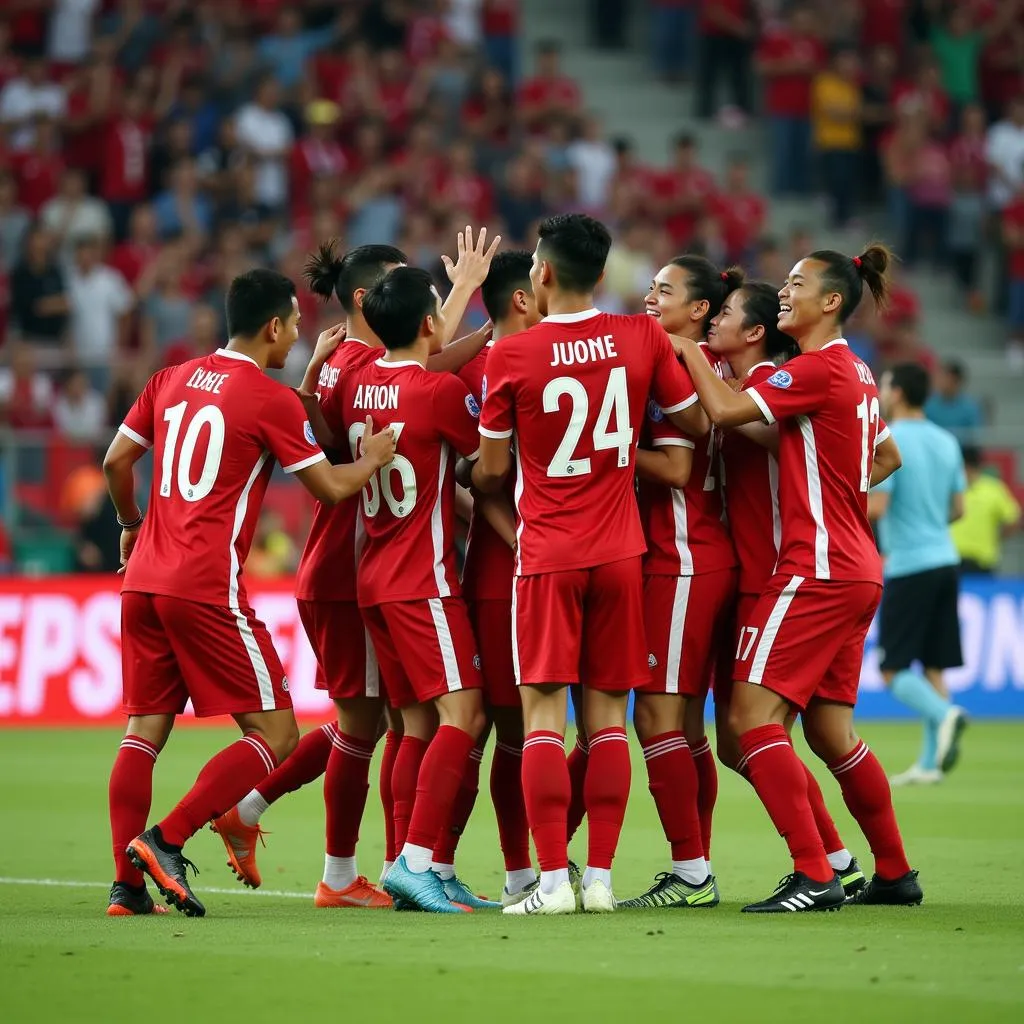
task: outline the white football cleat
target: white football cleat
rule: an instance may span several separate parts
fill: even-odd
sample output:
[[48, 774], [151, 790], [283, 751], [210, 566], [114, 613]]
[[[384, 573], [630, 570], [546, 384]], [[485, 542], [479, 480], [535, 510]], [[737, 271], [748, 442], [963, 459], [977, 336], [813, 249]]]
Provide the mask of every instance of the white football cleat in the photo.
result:
[[585, 913], [610, 913], [616, 911], [616, 900], [610, 888], [602, 880], [596, 879], [589, 885], [582, 888], [582, 908]]
[[942, 772], [947, 773], [955, 767], [960, 757], [960, 746], [962, 734], [968, 724], [968, 717], [966, 711], [961, 707], [953, 705], [949, 709], [938, 728], [937, 743], [937, 762]]
[[943, 773], [938, 769], [926, 769], [915, 763], [909, 769], [890, 778], [890, 784], [895, 787], [900, 787], [910, 785], [928, 785], [940, 783], [943, 779]]
[[575, 895], [570, 882], [563, 882], [553, 893], [547, 894], [542, 891], [539, 884], [522, 901], [503, 907], [502, 913], [508, 915], [552, 915], [573, 914], [577, 911]]

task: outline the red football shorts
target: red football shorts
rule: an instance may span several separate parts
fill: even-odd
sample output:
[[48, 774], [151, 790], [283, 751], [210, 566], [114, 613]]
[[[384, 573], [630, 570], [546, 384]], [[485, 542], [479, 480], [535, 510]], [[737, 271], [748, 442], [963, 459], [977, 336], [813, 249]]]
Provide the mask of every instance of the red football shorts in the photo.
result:
[[197, 717], [206, 717], [292, 708], [285, 673], [265, 625], [248, 610], [233, 611], [223, 607], [203, 604], [176, 597], [128, 591], [122, 593], [121, 634], [124, 713], [131, 715], [180, 714], [190, 698]]
[[480, 599], [469, 603], [469, 612], [478, 650], [485, 697], [488, 704], [494, 707], [519, 707], [521, 703], [517, 687], [512, 650], [512, 601], [500, 599]]
[[640, 556], [589, 568], [517, 577], [513, 601], [513, 652], [519, 685], [570, 684], [581, 682], [596, 689], [612, 692], [628, 690], [649, 681], [643, 613], [643, 582]]
[[813, 697], [854, 706], [857, 697], [865, 639], [881, 597], [881, 586], [871, 582], [824, 581], [794, 576], [775, 575], [748, 616], [739, 621], [734, 679], [766, 687], [802, 710]]
[[731, 568], [694, 576], [653, 575], [644, 577], [644, 604], [650, 680], [638, 689], [642, 692], [656, 694], [678, 694], [689, 697], [704, 698], [710, 688], [720, 647], [731, 631], [732, 609], [737, 583], [737, 569]]
[[715, 667], [714, 688], [714, 696], [716, 707], [727, 707], [731, 700], [737, 654], [737, 645], [738, 623], [750, 621], [754, 610], [760, 598], [760, 594], [739, 593], [732, 607], [732, 612], [728, 619], [728, 630], [720, 639]]
[[317, 658], [316, 689], [326, 690], [332, 700], [383, 696], [377, 658], [357, 602], [331, 601], [320, 602], [297, 600], [301, 622]]
[[386, 681], [387, 696], [393, 708], [431, 701], [449, 692], [482, 687], [474, 637], [465, 603], [458, 596], [405, 602], [391, 602], [362, 608], [362, 614], [379, 662], [381, 674]]

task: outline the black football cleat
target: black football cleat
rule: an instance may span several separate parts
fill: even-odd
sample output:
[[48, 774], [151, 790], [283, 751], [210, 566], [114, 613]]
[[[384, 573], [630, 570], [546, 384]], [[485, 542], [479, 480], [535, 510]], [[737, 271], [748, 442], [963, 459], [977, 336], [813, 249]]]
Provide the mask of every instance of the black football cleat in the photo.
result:
[[106, 915], [111, 917], [134, 916], [140, 916], [156, 914], [164, 914], [168, 912], [166, 907], [156, 905], [147, 890], [145, 884], [135, 887], [122, 882], [114, 882], [111, 888]]
[[921, 904], [925, 895], [918, 881], [918, 871], [912, 870], [895, 880], [887, 880], [875, 874], [867, 884], [848, 901], [852, 904], [863, 905], [914, 906]]
[[159, 828], [155, 826], [140, 835], [128, 845], [126, 852], [133, 865], [149, 876], [170, 905], [189, 916], [201, 917], [205, 915], [205, 908], [192, 892], [185, 877], [188, 867], [197, 875], [198, 871], [193, 863], [183, 856], [181, 848], [167, 845], [159, 832]]
[[863, 889], [867, 883], [866, 878], [855, 857], [852, 857], [850, 863], [845, 869], [837, 871], [847, 900]]
[[743, 913], [780, 913], [840, 910], [845, 900], [843, 885], [838, 875], [834, 875], [831, 881], [826, 883], [817, 882], [800, 872], [796, 872], [783, 878], [772, 897], [763, 901], [743, 907]]

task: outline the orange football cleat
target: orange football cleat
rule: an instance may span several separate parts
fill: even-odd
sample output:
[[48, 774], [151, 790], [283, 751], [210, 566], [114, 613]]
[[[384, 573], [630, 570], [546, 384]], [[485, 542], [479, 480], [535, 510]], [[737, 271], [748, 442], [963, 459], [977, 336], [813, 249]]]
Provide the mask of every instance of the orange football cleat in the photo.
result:
[[314, 905], [319, 908], [346, 908], [391, 909], [393, 905], [391, 897], [381, 889], [371, 883], [363, 876], [359, 876], [350, 885], [341, 890], [332, 889], [322, 882], [318, 883], [314, 899]]
[[251, 826], [242, 821], [235, 807], [211, 822], [210, 828], [221, 837], [228, 855], [227, 865], [243, 885], [256, 889], [261, 885], [261, 876], [256, 863], [256, 844], [258, 840], [265, 846], [263, 838], [265, 834], [259, 825]]
[[167, 914], [170, 910], [165, 906], [155, 904], [144, 884], [136, 888], [120, 882], [115, 882], [111, 888], [108, 907], [105, 915], [114, 917], [121, 916], [140, 916], [156, 914]]

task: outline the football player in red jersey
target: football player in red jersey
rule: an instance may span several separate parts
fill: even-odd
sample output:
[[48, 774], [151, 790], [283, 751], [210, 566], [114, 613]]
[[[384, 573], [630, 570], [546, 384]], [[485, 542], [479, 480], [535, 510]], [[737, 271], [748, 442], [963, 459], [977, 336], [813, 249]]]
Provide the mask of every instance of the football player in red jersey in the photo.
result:
[[[362, 520], [366, 536], [357, 574], [357, 598], [380, 663], [391, 705], [400, 709], [405, 730], [394, 773], [397, 787], [403, 755], [418, 747], [423, 759], [405, 794], [395, 790], [396, 818], [400, 799], [412, 807], [403, 847], [382, 885], [397, 903], [439, 913], [465, 912], [468, 906], [501, 906], [476, 899], [457, 882], [431, 870], [435, 847], [451, 817], [454, 800], [485, 721], [476, 648], [454, 563], [455, 454], [474, 459], [478, 448], [478, 404], [464, 383], [453, 374], [427, 372], [426, 361], [439, 347], [445, 320], [438, 294], [426, 270], [397, 268], [365, 294], [362, 307], [368, 323], [387, 349], [386, 355], [353, 371], [344, 384], [344, 415], [349, 438], [358, 446], [364, 417], [396, 423], [397, 450], [394, 458], [370, 481], [363, 495]], [[467, 899], [453, 902], [447, 882]]]
[[[522, 787], [523, 718], [512, 655], [512, 599], [514, 568], [515, 525], [511, 502], [514, 498], [514, 480], [510, 477], [505, 486], [507, 520], [501, 534], [481, 511], [479, 499], [471, 523], [463, 576], [463, 593], [468, 605], [480, 655], [486, 710], [497, 734], [491, 770], [490, 788], [507, 875], [501, 902], [506, 906], [526, 899], [538, 882], [530, 858], [529, 833]], [[507, 251], [496, 255], [482, 288], [482, 300], [494, 326], [493, 336], [483, 351], [459, 373], [480, 404], [484, 401], [487, 385], [486, 367], [490, 351], [505, 337], [524, 331], [538, 321], [539, 316], [530, 281], [532, 254], [526, 251]]]
[[[394, 453], [394, 434], [389, 429], [365, 445], [363, 457], [351, 465], [330, 467], [295, 394], [263, 372], [282, 367], [298, 336], [299, 311], [293, 282], [272, 270], [253, 270], [233, 280], [226, 302], [230, 341], [225, 349], [154, 374], [127, 415], [103, 462], [109, 489], [123, 531], [122, 645], [124, 706], [129, 722], [110, 780], [110, 810], [117, 876], [111, 894], [109, 914], [146, 913], [153, 909], [141, 876], [148, 873], [168, 902], [192, 917], [206, 912], [188, 885], [182, 846], [200, 828], [232, 806], [293, 750], [299, 738], [284, 673], [265, 626], [254, 617], [240, 576], [275, 460], [322, 501], [337, 502], [354, 495]], [[173, 811], [147, 831], [154, 761], [189, 699], [198, 717], [231, 714], [244, 736], [211, 760]], [[146, 517], [136, 505], [134, 464], [152, 447], [156, 465]]]
[[779, 329], [795, 339], [802, 352], [762, 383], [737, 394], [711, 370], [697, 346], [686, 343], [683, 352], [709, 416], [723, 428], [761, 421], [779, 425], [779, 491], [782, 526], [779, 558], [775, 573], [750, 615], [740, 623], [730, 716], [753, 785], [794, 858], [794, 870], [768, 899], [745, 908], [747, 912], [780, 913], [835, 909], [845, 901], [841, 880], [828, 860], [808, 799], [806, 774], [786, 734], [785, 722], [793, 707], [801, 711], [807, 743], [837, 777], [847, 806], [865, 833], [875, 857], [875, 877], [852, 899], [862, 903], [918, 904], [923, 897], [915, 872], [910, 869], [894, 814], [888, 781], [878, 760], [854, 731], [853, 718], [865, 638], [881, 594], [881, 564], [866, 512], [868, 488], [899, 468], [899, 452], [879, 414], [878, 392], [869, 368], [848, 349], [841, 327], [859, 304], [866, 285], [877, 305], [886, 299], [889, 253], [883, 246], [872, 245], [854, 259], [831, 250], [817, 250], [794, 265], [780, 293]]
[[500, 490], [509, 471], [515, 435], [517, 534], [513, 619], [513, 652], [524, 712], [523, 782], [528, 816], [542, 871], [540, 886], [526, 900], [504, 909], [509, 914], [563, 914], [577, 909], [568, 869], [567, 829], [570, 783], [564, 748], [568, 685], [582, 681], [585, 725], [590, 749], [585, 788], [589, 848], [582, 892], [583, 908], [597, 913], [615, 910], [610, 871], [622, 824], [629, 786], [630, 764], [625, 725], [628, 693], [649, 678], [644, 630], [641, 558], [645, 545], [633, 487], [636, 444], [649, 394], [683, 427], [698, 433], [706, 419], [696, 406], [688, 376], [677, 361], [667, 336], [648, 316], [608, 316], [593, 307], [593, 292], [602, 274], [611, 240], [606, 227], [591, 218], [571, 213], [543, 221], [530, 275], [542, 321], [528, 330], [503, 339], [487, 357], [487, 391], [481, 421], [481, 458], [473, 473], [473, 484], [487, 493]]
[[[261, 883], [255, 855], [261, 817], [270, 803], [325, 774], [326, 846], [324, 875], [313, 901], [321, 907], [390, 906], [390, 898], [357, 874], [355, 847], [366, 798], [368, 765], [379, 731], [383, 697], [375, 654], [366, 636], [356, 600], [358, 508], [353, 502], [334, 506], [317, 503], [298, 574], [295, 589], [302, 619], [318, 660], [317, 687], [327, 689], [338, 708], [338, 720], [305, 734], [294, 753], [266, 780], [213, 825], [225, 844], [229, 864], [242, 882], [255, 888]], [[311, 289], [326, 300], [336, 295], [347, 315], [346, 321], [321, 334], [302, 383], [302, 393], [316, 398], [314, 412], [331, 420], [324, 441], [340, 463], [353, 458], [342, 421], [328, 413], [338, 381], [352, 368], [379, 355], [382, 345], [362, 317], [362, 298], [368, 288], [406, 260], [404, 252], [388, 245], [365, 245], [339, 255], [334, 241], [324, 244], [308, 262], [306, 270]], [[486, 230], [476, 236], [469, 226], [457, 238], [457, 261], [444, 257], [453, 287], [445, 305], [457, 325], [474, 291], [483, 281], [500, 236], [488, 248]], [[391, 715], [380, 770], [380, 793], [384, 807], [386, 849], [382, 878], [396, 855], [391, 778], [401, 738], [401, 720]], [[479, 353], [487, 332], [479, 331], [451, 344], [430, 359], [430, 370], [455, 370]]]
[[[650, 786], [672, 853], [671, 871], [660, 873], [649, 891], [623, 905], [632, 908], [717, 906], [719, 895], [710, 864], [711, 821], [717, 792], [717, 771], [704, 726], [704, 710], [718, 650], [729, 629], [736, 586], [736, 557], [723, 517], [716, 430], [699, 439], [689, 436], [667, 421], [658, 404], [650, 402], [637, 462], [640, 506], [647, 544], [644, 566], [644, 610], [651, 674], [649, 682], [637, 690], [633, 721], [643, 748]], [[712, 318], [718, 314], [725, 296], [743, 280], [739, 270], [721, 271], [705, 257], [684, 254], [658, 271], [646, 300], [646, 312], [670, 334], [696, 340], [711, 364], [718, 365], [703, 339]]]
[[[781, 521], [778, 490], [778, 428], [755, 424], [722, 433], [720, 448], [726, 517], [739, 563], [739, 588], [735, 614], [736, 621], [746, 621], [774, 573], [781, 541]], [[718, 316], [712, 320], [707, 339], [712, 354], [729, 365], [735, 387], [744, 390], [764, 383], [784, 360], [798, 353], [796, 344], [778, 329], [779, 299], [776, 287], [765, 282], [745, 282], [727, 297]], [[729, 710], [736, 645], [735, 627], [730, 629], [720, 648], [714, 688], [718, 755], [723, 764], [749, 779], [735, 736], [729, 725]], [[827, 857], [840, 876], [847, 897], [862, 888], [866, 881], [857, 861], [844, 846], [814, 775], [804, 766], [807, 777], [808, 796]], [[791, 732], [795, 711], [786, 720], [787, 731]]]

